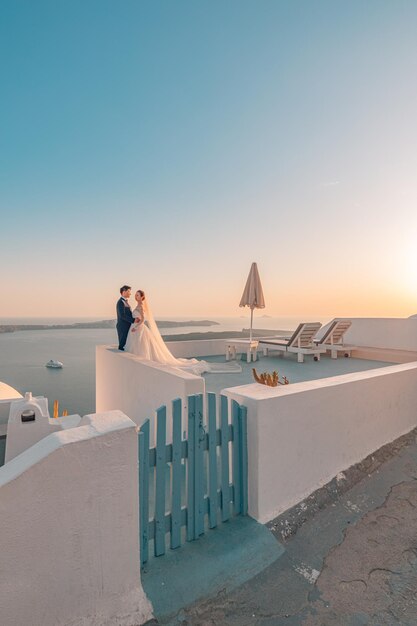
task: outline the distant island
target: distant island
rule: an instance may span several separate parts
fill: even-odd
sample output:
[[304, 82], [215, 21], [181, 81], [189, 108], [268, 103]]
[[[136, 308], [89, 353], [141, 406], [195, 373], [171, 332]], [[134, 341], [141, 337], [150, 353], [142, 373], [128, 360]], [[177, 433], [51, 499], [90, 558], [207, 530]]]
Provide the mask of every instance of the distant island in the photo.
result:
[[[17, 324], [11, 325], [0, 325], [0, 333], [10, 333], [18, 331], [39, 330], [83, 329], [107, 329], [114, 328], [117, 321], [113, 319], [111, 320], [105, 320], [90, 322], [81, 322], [70, 324], [56, 324], [52, 325], [38, 324], [25, 324], [21, 325]], [[220, 325], [216, 321], [207, 320], [173, 321], [162, 320], [157, 320], [157, 325], [161, 328], [193, 327], [210, 326]]]
[[192, 326], [192, 327], [199, 326], [212, 326], [219, 325], [219, 322], [208, 320], [204, 320], [182, 321], [184, 322], [178, 321], [168, 321], [156, 320], [158, 327], [163, 328], [170, 328]]
[[[242, 331], [222, 331], [194, 332], [185, 334], [171, 335], [164, 334], [163, 337], [165, 341], [188, 341], [199, 340], [222, 339], [226, 339], [249, 338], [249, 329], [242, 329]], [[286, 335], [291, 334], [291, 331], [281, 329], [281, 330], [252, 329], [252, 335], [254, 338], [265, 337], [271, 337], [279, 335]]]

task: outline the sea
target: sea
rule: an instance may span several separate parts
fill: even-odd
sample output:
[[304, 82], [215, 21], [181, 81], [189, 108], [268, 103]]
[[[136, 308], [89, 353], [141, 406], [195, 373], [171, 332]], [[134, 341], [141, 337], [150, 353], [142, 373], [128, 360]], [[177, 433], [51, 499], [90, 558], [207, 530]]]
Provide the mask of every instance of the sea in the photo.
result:
[[[95, 347], [101, 344], [117, 344], [116, 329], [52, 329], [50, 330], [28, 330], [11, 333], [0, 333], [0, 381], [10, 385], [23, 394], [28, 391], [48, 398], [51, 415], [54, 401], [58, 399], [60, 415], [65, 408], [71, 414], [76, 413], [84, 415], [95, 411]], [[204, 318], [217, 322], [215, 326], [194, 326], [160, 329], [162, 335], [182, 335], [185, 340], [187, 333], [205, 332], [239, 331], [250, 326], [249, 314], [241, 317]], [[258, 315], [254, 314], [254, 328], [273, 330], [293, 330], [305, 318], [273, 317]], [[75, 318], [0, 318], [0, 325], [11, 324], [68, 324], [90, 321], [98, 321], [103, 318]], [[64, 364], [63, 369], [49, 369], [44, 366], [50, 359], [59, 360]], [[165, 317], [171, 321], [187, 321], [191, 318]], [[324, 323], [329, 320], [318, 318], [314, 320]], [[203, 318], [192, 318], [196, 321]]]

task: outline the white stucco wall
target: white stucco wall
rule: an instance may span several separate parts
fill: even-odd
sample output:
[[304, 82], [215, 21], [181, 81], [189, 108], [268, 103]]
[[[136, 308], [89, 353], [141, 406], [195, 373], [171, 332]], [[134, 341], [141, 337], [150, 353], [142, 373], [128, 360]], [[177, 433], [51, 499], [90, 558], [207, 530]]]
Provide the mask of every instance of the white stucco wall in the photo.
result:
[[352, 322], [352, 326], [346, 333], [344, 343], [359, 346], [374, 347], [376, 348], [417, 352], [417, 318], [347, 318]]
[[[338, 319], [348, 319], [352, 322], [352, 326], [346, 334], [344, 342], [355, 346], [372, 347], [391, 350], [417, 352], [417, 318], [334, 318]], [[208, 340], [174, 341], [166, 342], [174, 356], [186, 358], [225, 354], [226, 339], [212, 339]], [[318, 338], [324, 333], [328, 326], [326, 323], [318, 334]], [[361, 357], [361, 353], [355, 356]]]
[[51, 434], [0, 468], [0, 623], [5, 626], [62, 626], [138, 626], [152, 617], [152, 609], [141, 587], [139, 560], [137, 444], [137, 436], [135, 424], [118, 410], [111, 413], [84, 417], [79, 427]]
[[209, 340], [197, 340], [175, 341], [167, 342], [167, 345], [174, 356], [181, 358], [187, 358], [208, 356], [225, 354], [226, 339], [211, 339]]
[[[5, 462], [8, 462], [46, 436], [54, 432], [62, 430], [68, 427], [73, 427], [78, 425], [81, 419], [80, 415], [75, 415], [56, 418], [49, 418], [48, 402], [46, 398], [42, 397], [33, 397], [31, 393], [27, 392], [24, 398], [17, 400], [11, 401], [10, 408], [9, 417], [7, 425], [7, 438], [6, 445]], [[35, 420], [28, 422], [22, 422], [21, 416], [22, 412], [27, 410], [32, 410], [35, 415]]]
[[286, 510], [329, 481], [339, 473], [365, 458], [369, 454], [417, 426], [417, 362], [389, 367], [275, 388], [254, 384], [225, 390], [225, 394], [248, 407], [249, 506], [249, 514], [262, 522], [267, 522]]
[[[141, 425], [146, 418], [151, 419], [151, 443], [154, 439], [153, 418], [156, 409], [163, 405], [167, 405], [169, 410], [173, 399], [183, 398], [184, 416], [187, 411], [187, 396], [193, 394], [204, 393], [205, 385], [203, 378], [173, 367], [139, 359], [133, 355], [119, 351], [111, 346], [96, 346], [96, 410], [100, 412], [115, 409], [120, 409], [134, 421], [137, 425]], [[170, 438], [170, 420], [167, 422], [167, 437]]]
[[[383, 360], [394, 362], [409, 362], [417, 359], [417, 318], [342, 318], [351, 320], [352, 325], [345, 336], [344, 343], [359, 347], [352, 352], [352, 356], [359, 358]], [[174, 341], [166, 343], [171, 351], [175, 356], [189, 358], [225, 354], [227, 342], [224, 338], [207, 340]], [[317, 334], [318, 338], [323, 335], [329, 324], [325, 324]]]

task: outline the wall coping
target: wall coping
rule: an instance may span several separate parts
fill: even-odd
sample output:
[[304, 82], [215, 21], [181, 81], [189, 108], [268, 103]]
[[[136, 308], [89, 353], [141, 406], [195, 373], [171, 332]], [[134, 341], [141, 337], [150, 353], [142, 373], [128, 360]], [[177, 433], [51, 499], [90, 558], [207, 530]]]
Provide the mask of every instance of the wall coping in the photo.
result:
[[270, 387], [257, 383], [253, 383], [236, 387], [230, 387], [223, 390], [222, 393], [236, 394], [249, 399], [259, 401], [301, 393], [324, 388], [347, 384], [357, 381], [392, 375], [398, 373], [409, 370], [417, 369], [417, 361], [414, 362], [392, 365], [362, 372], [355, 372], [331, 377], [293, 383], [276, 387]]
[[134, 362], [138, 362], [142, 365], [154, 370], [162, 371], [186, 380], [193, 380], [200, 377], [187, 371], [186, 371], [174, 366], [160, 363], [153, 361], [141, 358], [133, 354], [121, 351], [114, 345], [97, 345], [95, 349], [114, 353], [116, 359], [118, 358], [130, 360]]
[[0, 487], [15, 479], [26, 471], [31, 467], [45, 458], [57, 450], [67, 445], [91, 439], [114, 432], [136, 427], [135, 423], [121, 411], [115, 410], [97, 414], [91, 414], [84, 417], [80, 422], [80, 426], [62, 431], [55, 432], [45, 437], [29, 448], [11, 460], [0, 468]]

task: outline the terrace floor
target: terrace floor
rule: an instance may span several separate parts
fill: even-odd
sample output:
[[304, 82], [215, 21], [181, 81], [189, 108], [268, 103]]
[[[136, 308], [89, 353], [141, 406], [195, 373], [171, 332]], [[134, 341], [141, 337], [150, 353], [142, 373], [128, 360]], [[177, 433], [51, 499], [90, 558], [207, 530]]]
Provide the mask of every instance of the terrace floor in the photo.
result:
[[[304, 363], [298, 363], [296, 355], [292, 354], [285, 357], [276, 355], [270, 355], [266, 357], [259, 355], [258, 361], [249, 364], [244, 360], [238, 362], [242, 365], [242, 373], [223, 373], [221, 374], [207, 373], [203, 375], [206, 382], [206, 391], [218, 393], [223, 389], [247, 384], [254, 382], [252, 368], [255, 367], [258, 373], [277, 371], [280, 377], [286, 376], [291, 383], [324, 378], [356, 372], [364, 371], [387, 366], [393, 363], [387, 362], [354, 358], [344, 358], [332, 359], [328, 356], [322, 356], [320, 361], [314, 361], [312, 356], [306, 356]], [[201, 359], [210, 362], [224, 362], [224, 355], [201, 357]]]

